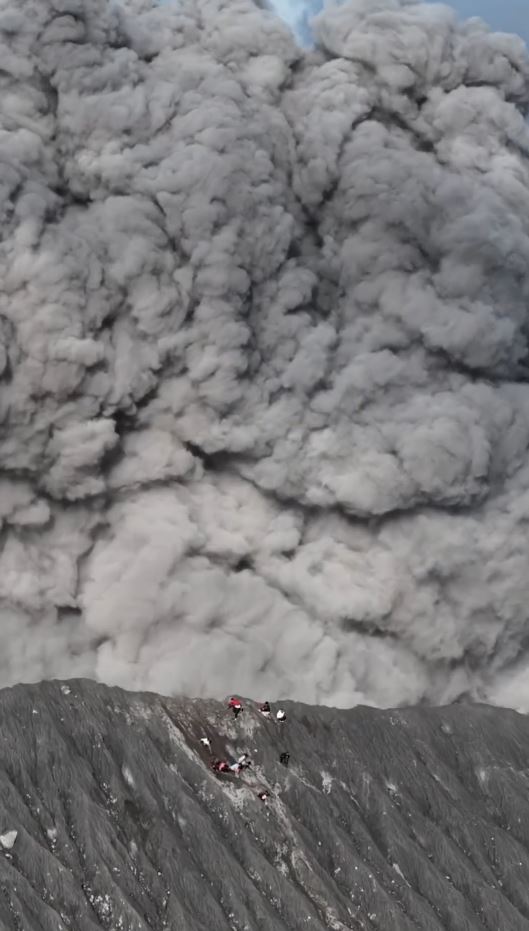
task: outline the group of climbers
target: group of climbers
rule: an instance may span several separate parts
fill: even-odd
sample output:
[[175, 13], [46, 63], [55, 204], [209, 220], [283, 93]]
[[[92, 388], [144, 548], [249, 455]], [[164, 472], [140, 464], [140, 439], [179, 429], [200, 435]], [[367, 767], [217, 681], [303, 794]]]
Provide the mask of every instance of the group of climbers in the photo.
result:
[[[240, 700], [236, 697], [232, 696], [229, 701], [228, 706], [232, 711], [236, 719], [244, 709]], [[270, 718], [272, 715], [271, 707], [269, 702], [265, 701], [258, 706], [259, 711], [263, 717]], [[284, 723], [286, 720], [286, 712], [281, 708], [277, 710], [275, 717], [278, 723]]]
[[238, 759], [238, 760], [231, 763], [226, 762], [228, 761], [215, 759], [211, 763], [212, 769], [216, 772], [225, 772], [229, 771], [238, 774], [243, 770], [251, 767], [252, 763], [247, 753], [243, 753]]
[[[215, 758], [211, 760], [210, 765], [212, 769], [216, 774], [231, 773], [238, 775], [244, 770], [248, 769], [253, 765], [247, 753], [243, 753], [237, 760], [230, 763], [226, 760]], [[234, 696], [229, 699], [228, 708], [232, 710], [235, 720], [239, 716], [244, 709], [240, 700]], [[258, 710], [264, 717], [271, 718], [272, 714], [270, 703], [267, 700], [258, 706]], [[282, 709], [278, 709], [275, 716], [276, 722], [283, 725], [286, 721], [286, 712]], [[288, 766], [290, 754], [284, 750], [279, 757], [279, 761], [282, 765]], [[206, 737], [201, 737], [200, 742], [212, 755], [212, 750], [210, 740]], [[267, 801], [271, 793], [267, 790], [263, 790], [258, 793], [258, 797], [263, 801]]]
[[[233, 712], [235, 719], [244, 710], [241, 701], [233, 695], [229, 701], [228, 706]], [[269, 718], [273, 715], [269, 701], [266, 701], [258, 705], [258, 710], [263, 717]], [[286, 712], [281, 708], [277, 710], [275, 717], [278, 723], [284, 723], [286, 720]]]
[[241, 772], [242, 770], [250, 768], [252, 764], [246, 753], [245, 753], [236, 761], [229, 763], [225, 760], [213, 759], [210, 765], [214, 772], [222, 773], [223, 772], [233, 772], [237, 774]]
[[[270, 718], [272, 714], [270, 704], [268, 701], [266, 701], [259, 705], [258, 709], [261, 714], [266, 718]], [[279, 723], [284, 723], [286, 720], [286, 714], [283, 709], [279, 709], [276, 713], [276, 721]]]

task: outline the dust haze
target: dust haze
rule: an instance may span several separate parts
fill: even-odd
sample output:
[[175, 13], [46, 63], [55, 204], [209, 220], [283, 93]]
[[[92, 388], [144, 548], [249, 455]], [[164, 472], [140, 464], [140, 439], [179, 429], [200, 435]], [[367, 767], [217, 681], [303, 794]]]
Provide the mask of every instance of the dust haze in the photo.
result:
[[0, 0], [1, 61], [0, 430], [0, 617], [3, 636], [0, 683], [82, 675], [131, 688], [219, 696], [233, 689], [272, 700], [281, 697], [339, 705], [452, 701], [463, 694], [528, 709], [529, 363], [529, 55], [521, 38], [490, 32], [477, 20], [460, 25], [450, 8], [395, 0], [354, 0], [317, 17], [315, 50], [303, 50], [266, 3], [249, 0], [187, 0], [156, 6], [142, 0]]

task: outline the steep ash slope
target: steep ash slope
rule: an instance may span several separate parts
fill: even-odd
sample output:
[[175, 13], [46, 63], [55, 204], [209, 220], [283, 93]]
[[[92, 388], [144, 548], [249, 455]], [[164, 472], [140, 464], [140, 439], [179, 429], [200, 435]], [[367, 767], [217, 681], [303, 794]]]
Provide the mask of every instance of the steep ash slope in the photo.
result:
[[[289, 719], [284, 727], [263, 719], [250, 702], [237, 722], [217, 701], [167, 699], [151, 694], [134, 694], [84, 680], [17, 687], [0, 692], [2, 840], [7, 846], [0, 854], [0, 928], [30, 931], [94, 931], [98, 929], [196, 931], [280, 931], [284, 929], [367, 929], [448, 931], [529, 929], [529, 721], [516, 713], [479, 705], [382, 711], [362, 707], [347, 711], [285, 703]], [[199, 737], [209, 735], [215, 756], [250, 751], [254, 770], [242, 776], [214, 777]], [[282, 767], [277, 759], [284, 748], [291, 753], [290, 767]], [[256, 796], [263, 785], [273, 793], [266, 804]]]

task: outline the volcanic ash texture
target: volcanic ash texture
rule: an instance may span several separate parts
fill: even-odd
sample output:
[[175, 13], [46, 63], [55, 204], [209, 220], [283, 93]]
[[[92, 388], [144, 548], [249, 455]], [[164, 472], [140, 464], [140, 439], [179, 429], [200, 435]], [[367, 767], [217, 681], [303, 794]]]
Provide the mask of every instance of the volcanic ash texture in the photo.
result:
[[[237, 722], [219, 702], [164, 698], [151, 694], [135, 694], [80, 680], [14, 688], [0, 692], [0, 794], [0, 931], [174, 931], [397, 931], [527, 931], [529, 924], [529, 806], [528, 801], [529, 719], [511, 711], [479, 705], [383, 711], [364, 707], [345, 711], [286, 702], [286, 724], [264, 719], [250, 702]], [[207, 734], [213, 755], [231, 759], [249, 750], [253, 766], [239, 776], [212, 774], [209, 753], [199, 741]], [[277, 761], [284, 750], [291, 752], [288, 768]], [[257, 796], [265, 788], [271, 793], [266, 803]]]
[[232, 688], [337, 704], [446, 700], [466, 692], [528, 707], [527, 650], [529, 471], [528, 313], [529, 276], [529, 57], [521, 39], [491, 34], [475, 20], [461, 27], [447, 8], [386, 0], [355, 0], [318, 18], [316, 51], [302, 52], [277, 17], [247, 0], [190, 0], [154, 7], [142, 0], [120, 4], [90, 0], [1, 0], [1, 327], [0, 456], [2, 683], [59, 675], [87, 675], [130, 687], [220, 695]]

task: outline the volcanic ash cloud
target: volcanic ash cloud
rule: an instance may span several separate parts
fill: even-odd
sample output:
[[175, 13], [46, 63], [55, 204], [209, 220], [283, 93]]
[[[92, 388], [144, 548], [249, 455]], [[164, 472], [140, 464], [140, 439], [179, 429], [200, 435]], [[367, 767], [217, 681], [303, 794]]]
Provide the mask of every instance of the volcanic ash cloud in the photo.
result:
[[529, 58], [521, 39], [489, 33], [477, 20], [461, 26], [448, 8], [387, 0], [355, 0], [316, 19], [316, 50], [302, 51], [275, 14], [248, 0], [186, 0], [173, 4], [65, 0], [1, 0], [1, 252], [0, 615], [4, 637], [0, 682], [84, 674], [129, 687], [219, 695], [231, 690], [347, 705], [449, 700], [465, 692], [529, 708], [529, 690], [523, 686], [527, 650], [529, 470], [528, 316], [529, 287]]

